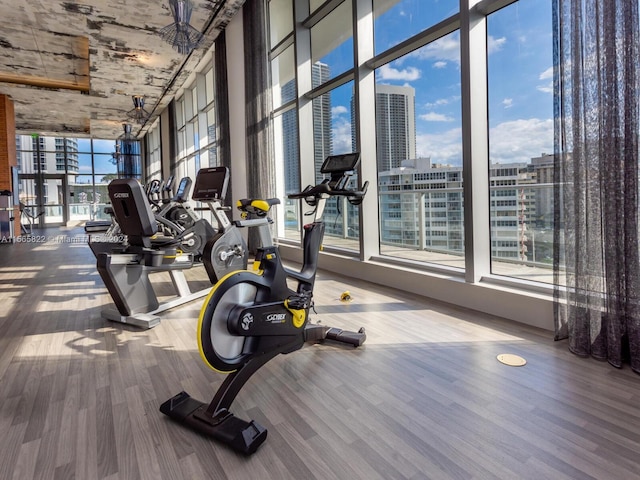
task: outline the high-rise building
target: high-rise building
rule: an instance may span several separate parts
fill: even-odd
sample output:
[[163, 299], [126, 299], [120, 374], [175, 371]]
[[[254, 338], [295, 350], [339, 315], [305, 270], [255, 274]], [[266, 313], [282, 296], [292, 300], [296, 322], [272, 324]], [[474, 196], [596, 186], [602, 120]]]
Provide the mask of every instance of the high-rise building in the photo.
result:
[[[293, 109], [282, 114], [282, 144], [285, 181], [285, 194], [300, 190], [300, 179], [298, 139], [298, 124], [297, 111]], [[312, 104], [313, 112], [314, 154], [314, 162], [317, 181], [321, 180], [320, 168], [325, 158], [332, 153], [331, 108], [331, 94], [327, 93], [314, 99]], [[328, 65], [317, 61], [312, 67], [312, 82], [315, 87], [330, 79], [330, 70]], [[295, 78], [282, 86], [280, 94], [283, 99], [295, 98], [296, 89]]]
[[460, 253], [464, 251], [463, 239], [462, 168], [451, 166], [432, 166], [429, 158], [404, 160], [398, 167], [378, 173], [379, 183], [381, 222], [381, 244], [411, 248]]
[[[314, 160], [316, 176], [316, 181], [320, 182], [323, 177], [320, 173], [320, 168], [325, 158], [333, 153], [333, 139], [331, 127], [331, 93], [329, 92], [313, 99], [313, 121], [314, 143]], [[315, 86], [322, 84], [330, 79], [330, 67], [326, 64], [317, 61], [312, 67], [312, 84]]]
[[[67, 174], [69, 179], [74, 180], [79, 170], [78, 153], [78, 144], [76, 139], [71, 138], [18, 135], [16, 141], [20, 174], [35, 174], [39, 172], [43, 174]], [[47, 178], [42, 183], [41, 188], [42, 204], [52, 203], [63, 204], [62, 184], [59, 179]], [[35, 180], [20, 182], [20, 197], [27, 203], [32, 202], [37, 196]]]
[[378, 171], [385, 171], [399, 167], [403, 160], [416, 158], [415, 99], [415, 89], [408, 86], [401, 86], [376, 84], [376, 125], [377, 159]]
[[[284, 178], [285, 194], [288, 194], [300, 191], [300, 165], [298, 141], [298, 118], [296, 109], [291, 109], [281, 114], [282, 128], [282, 132], [281, 136], [284, 168]], [[280, 96], [284, 99], [295, 98], [296, 87], [294, 78], [283, 85]]]
[[527, 260], [529, 250], [528, 245], [529, 235], [533, 228], [537, 213], [537, 209], [535, 200], [536, 190], [533, 186], [536, 182], [536, 173], [531, 163], [511, 163], [509, 164], [493, 164], [490, 168], [490, 213], [491, 235], [491, 253], [493, 258], [508, 259]]
[[536, 227], [543, 229], [554, 229], [554, 189], [553, 191], [555, 165], [554, 164], [554, 155], [544, 153], [539, 157], [535, 157], [531, 159], [531, 163], [537, 173], [536, 178], [537, 184], [546, 186], [536, 190], [536, 203], [538, 214], [536, 221]]
[[36, 135], [31, 136], [27, 135], [16, 135], [16, 149], [21, 152], [19, 164], [21, 173], [35, 173], [39, 171], [43, 173], [53, 174], [66, 173], [72, 174], [77, 173], [79, 169], [78, 158], [78, 145], [77, 140], [73, 138], [53, 137], [47, 137]]
[[[412, 159], [403, 161], [399, 167], [379, 173], [381, 244], [412, 249], [438, 251], [453, 254], [464, 253], [462, 170], [461, 166], [432, 165], [429, 159]], [[546, 184], [538, 181], [548, 173], [549, 157], [544, 155], [528, 163], [492, 164], [490, 170], [490, 200], [491, 254], [493, 258], [536, 261], [535, 250], [539, 253], [544, 247], [541, 235], [548, 226], [547, 218], [552, 217], [552, 191]]]

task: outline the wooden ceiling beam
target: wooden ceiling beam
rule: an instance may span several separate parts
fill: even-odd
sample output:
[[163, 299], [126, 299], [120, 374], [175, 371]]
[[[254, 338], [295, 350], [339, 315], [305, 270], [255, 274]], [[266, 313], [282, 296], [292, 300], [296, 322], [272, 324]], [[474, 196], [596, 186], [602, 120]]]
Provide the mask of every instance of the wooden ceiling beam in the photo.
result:
[[4, 73], [0, 72], [0, 83], [10, 83], [49, 89], [58, 89], [79, 91], [85, 93], [89, 93], [90, 87], [89, 77], [80, 77], [82, 81], [70, 81], [51, 79], [34, 76], [23, 75], [19, 75], [8, 73]]

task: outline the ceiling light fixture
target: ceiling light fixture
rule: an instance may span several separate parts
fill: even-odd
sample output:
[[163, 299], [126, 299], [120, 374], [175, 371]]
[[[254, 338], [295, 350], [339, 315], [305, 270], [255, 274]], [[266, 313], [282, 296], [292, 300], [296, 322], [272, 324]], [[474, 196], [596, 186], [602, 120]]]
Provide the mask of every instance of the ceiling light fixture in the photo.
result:
[[132, 125], [127, 123], [121, 125], [123, 126], [124, 133], [118, 137], [118, 140], [136, 140], [136, 138], [132, 133]]
[[121, 149], [120, 144], [116, 142], [115, 147], [115, 152], [112, 153], [112, 163], [116, 165], [117, 165], [120, 158], [121, 153]]
[[133, 95], [132, 100], [135, 108], [126, 113], [128, 117], [133, 120], [137, 123], [142, 125], [149, 119], [150, 113], [144, 109], [145, 100], [143, 95]]
[[141, 166], [140, 143], [135, 137], [132, 132], [132, 124], [125, 123], [123, 126], [124, 133], [118, 137], [116, 144], [116, 151], [113, 155], [117, 166], [118, 178], [135, 178], [140, 180], [141, 176]]
[[161, 37], [167, 42], [172, 45], [175, 50], [182, 54], [188, 54], [200, 44], [203, 39], [203, 35], [189, 24], [193, 6], [190, 0], [169, 0], [168, 2], [174, 20], [173, 24], [168, 25], [160, 30]]

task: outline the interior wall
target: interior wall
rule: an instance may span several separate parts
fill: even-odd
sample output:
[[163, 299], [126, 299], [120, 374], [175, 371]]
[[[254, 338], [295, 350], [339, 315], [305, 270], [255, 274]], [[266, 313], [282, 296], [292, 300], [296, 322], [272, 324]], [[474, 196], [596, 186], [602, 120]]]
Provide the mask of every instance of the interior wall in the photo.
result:
[[[0, 94], [0, 191], [5, 190], [12, 191], [19, 187], [12, 185], [12, 167], [17, 167], [15, 116], [14, 103], [10, 96], [4, 94]], [[12, 217], [14, 218], [14, 234], [20, 235], [20, 213], [18, 205], [14, 205]]]

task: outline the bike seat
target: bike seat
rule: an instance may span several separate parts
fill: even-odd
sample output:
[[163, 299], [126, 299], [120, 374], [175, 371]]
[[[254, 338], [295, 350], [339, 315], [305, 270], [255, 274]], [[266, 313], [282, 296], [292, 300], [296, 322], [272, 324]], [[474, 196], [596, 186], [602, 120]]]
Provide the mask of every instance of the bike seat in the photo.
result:
[[260, 217], [266, 216], [272, 205], [276, 205], [281, 203], [279, 198], [270, 198], [268, 199], [242, 199], [238, 200], [237, 204], [237, 208], [241, 211], [245, 213], [252, 214], [256, 215]]

